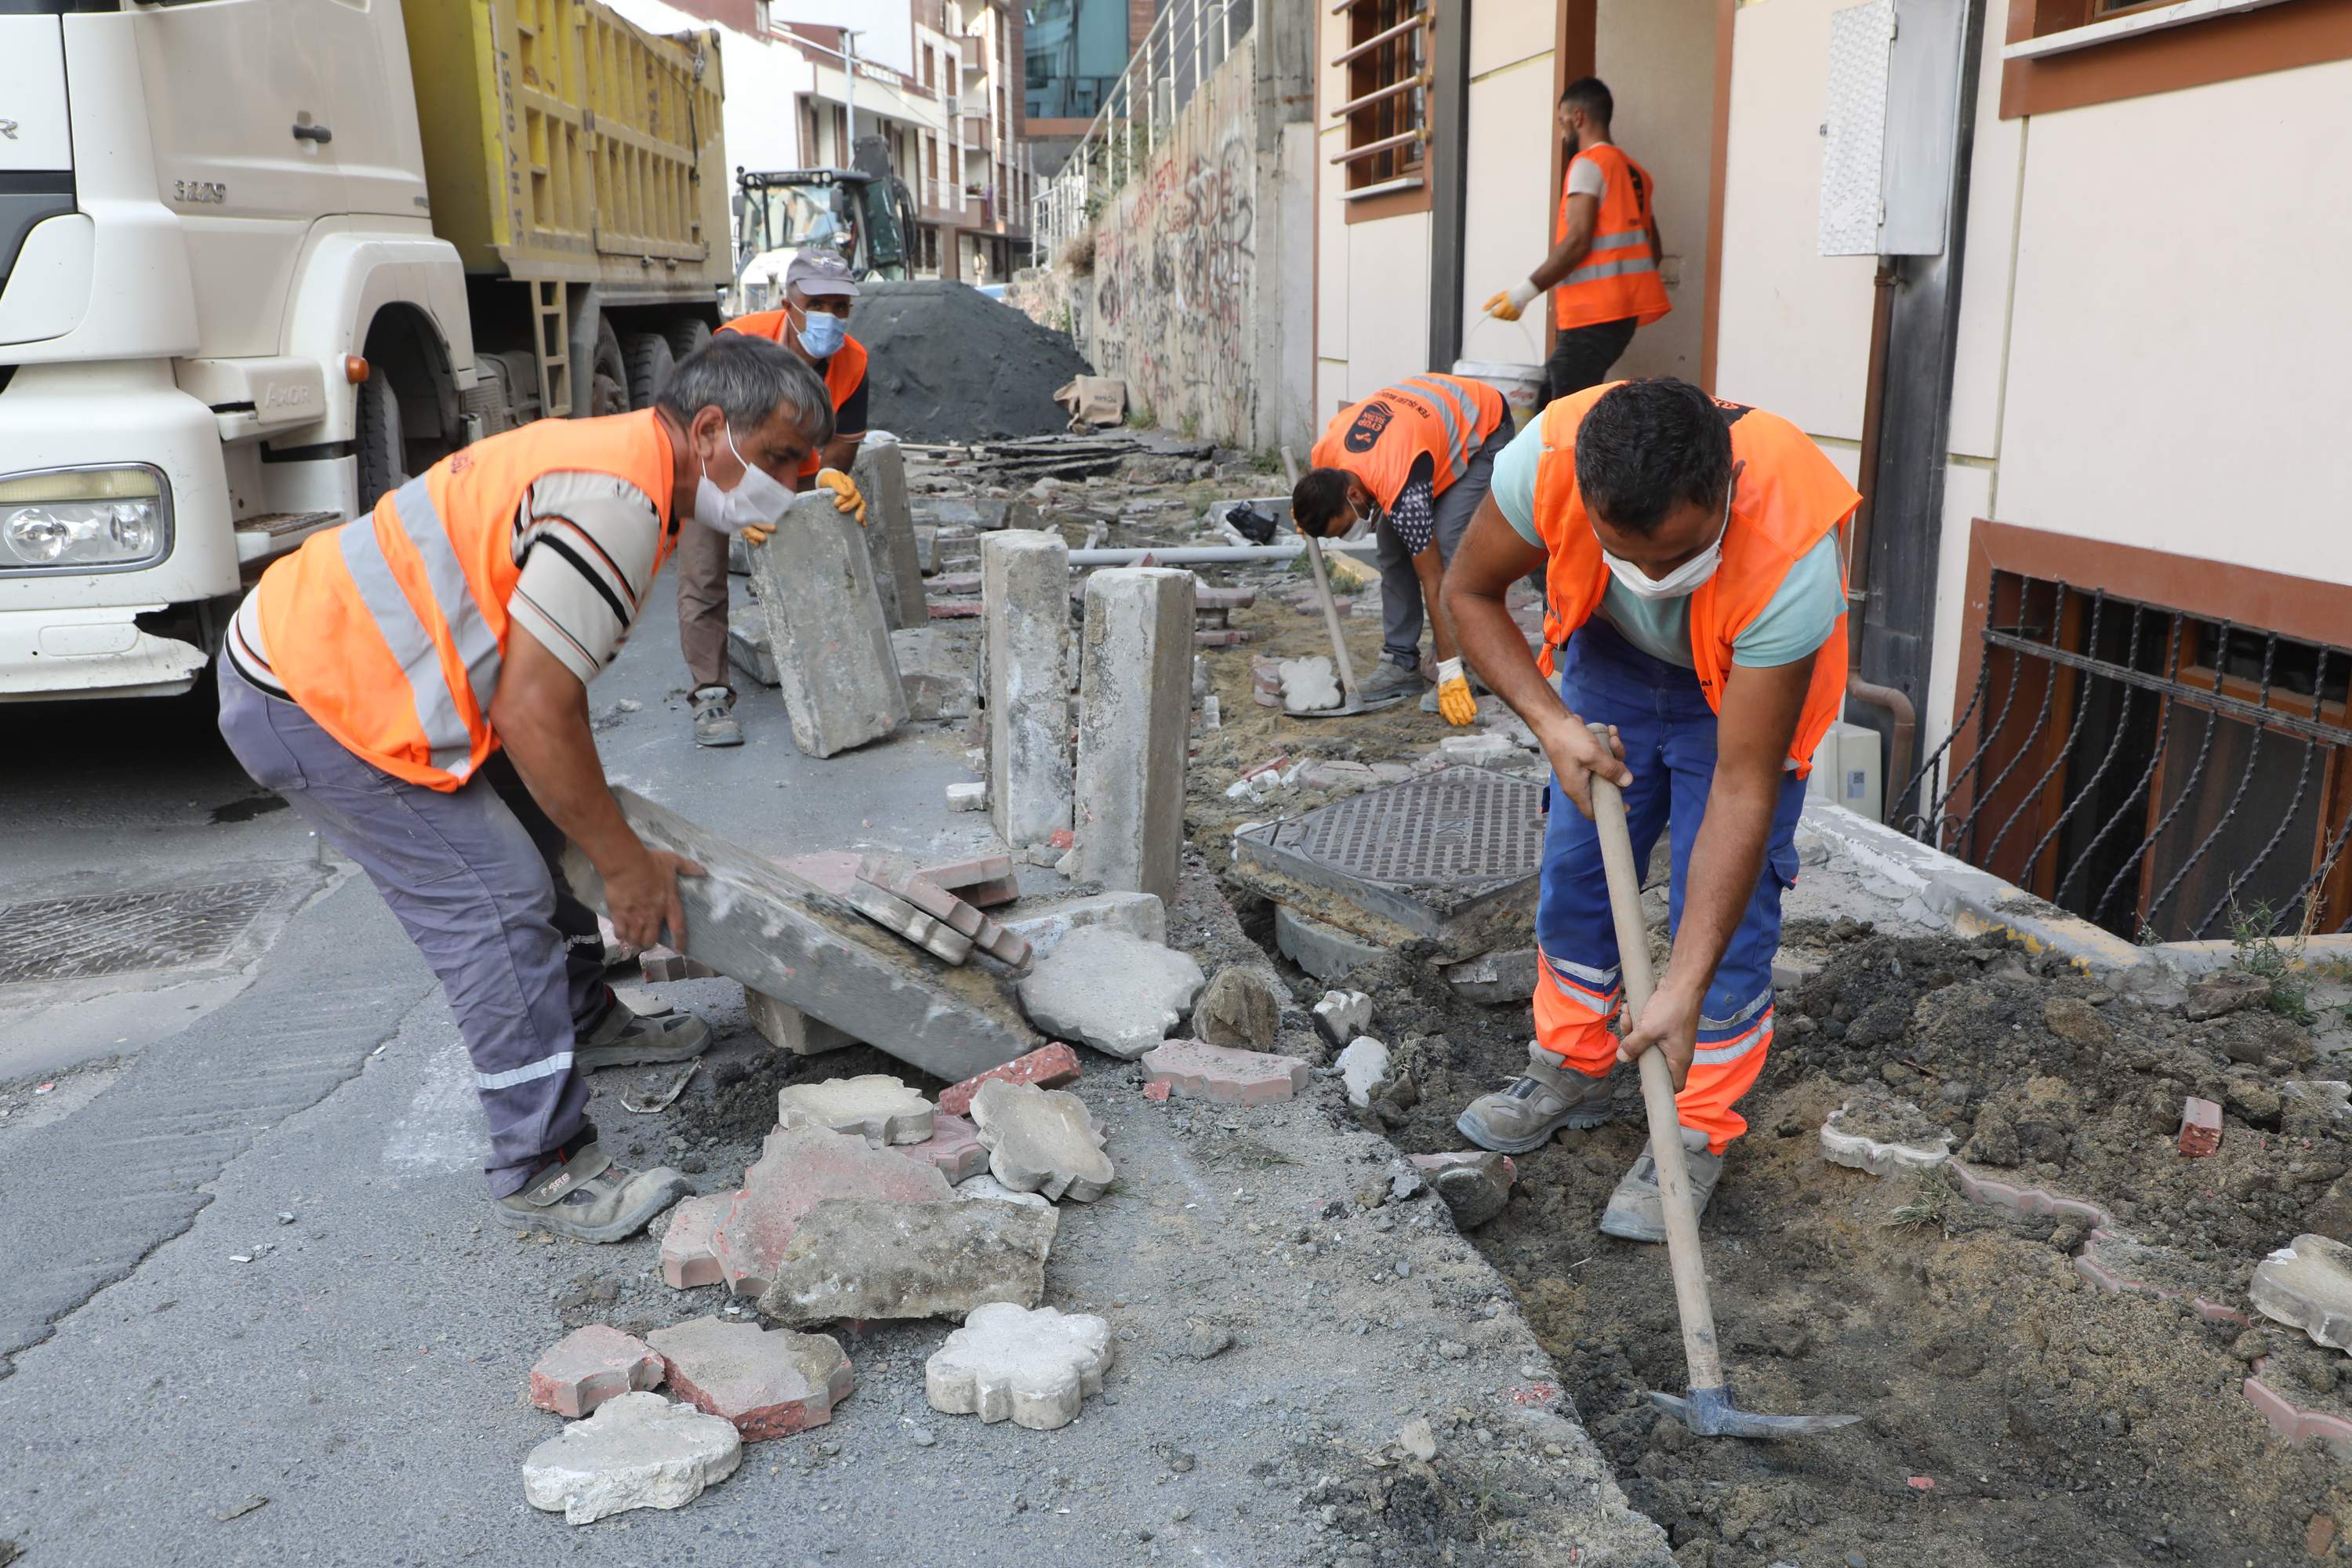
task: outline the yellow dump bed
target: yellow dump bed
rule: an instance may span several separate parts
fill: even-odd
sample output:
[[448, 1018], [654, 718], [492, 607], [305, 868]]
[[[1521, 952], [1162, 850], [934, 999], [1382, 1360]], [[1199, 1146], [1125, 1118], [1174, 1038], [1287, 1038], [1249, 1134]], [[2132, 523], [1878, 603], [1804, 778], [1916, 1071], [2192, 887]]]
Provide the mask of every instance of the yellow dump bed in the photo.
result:
[[468, 270], [513, 278], [599, 284], [608, 302], [683, 296], [704, 300], [731, 280], [719, 52], [715, 29], [666, 38], [636, 28], [598, 0], [404, 0], [405, 23], [436, 232], [457, 247]]

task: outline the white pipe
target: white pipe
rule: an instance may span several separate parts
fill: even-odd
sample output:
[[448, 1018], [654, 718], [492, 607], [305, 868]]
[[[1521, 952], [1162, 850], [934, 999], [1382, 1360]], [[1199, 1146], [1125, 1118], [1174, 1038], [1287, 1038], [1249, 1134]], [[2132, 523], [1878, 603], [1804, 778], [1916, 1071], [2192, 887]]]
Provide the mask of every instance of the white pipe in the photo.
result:
[[[1142, 548], [1081, 549], [1069, 552], [1068, 562], [1073, 568], [1139, 565], [1148, 555], [1153, 564], [1175, 566], [1203, 564], [1230, 564], [1294, 559], [1304, 552], [1304, 542], [1294, 544], [1273, 544], [1263, 546], [1190, 546]], [[1379, 547], [1376, 540], [1369, 538], [1361, 541], [1323, 541], [1324, 549], [1370, 554]]]

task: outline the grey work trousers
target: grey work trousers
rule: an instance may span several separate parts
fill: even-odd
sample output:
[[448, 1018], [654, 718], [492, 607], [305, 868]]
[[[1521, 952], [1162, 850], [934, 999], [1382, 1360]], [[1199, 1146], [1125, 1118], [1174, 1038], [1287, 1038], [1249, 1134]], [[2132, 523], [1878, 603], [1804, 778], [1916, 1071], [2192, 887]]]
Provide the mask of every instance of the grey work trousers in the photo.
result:
[[[1384, 658], [1405, 668], [1418, 668], [1424, 613], [1421, 587], [1412, 556], [1384, 511], [1376, 528], [1377, 561], [1381, 579]], [[1470, 459], [1462, 476], [1435, 498], [1433, 508], [1434, 541], [1444, 562], [1449, 563], [1477, 509], [1488, 492], [1493, 467], [1516, 433], [1507, 416]]]
[[364, 870], [439, 978], [472, 1062], [492, 1142], [487, 1173], [494, 1199], [520, 1191], [549, 1154], [587, 1130], [585, 1078], [573, 1066], [574, 1032], [592, 1029], [614, 1001], [604, 979], [604, 952], [595, 915], [570, 893], [558, 865], [565, 842], [501, 752], [454, 793], [431, 790], [394, 777], [354, 755], [294, 702], [265, 693], [245, 679], [224, 651], [216, 661], [221, 733], [254, 781], [281, 795], [322, 837]]
[[690, 522], [681, 526], [673, 554], [677, 579], [677, 614], [681, 646], [694, 690], [714, 686], [732, 688], [726, 648], [730, 596], [729, 566], [730, 536], [716, 530]]

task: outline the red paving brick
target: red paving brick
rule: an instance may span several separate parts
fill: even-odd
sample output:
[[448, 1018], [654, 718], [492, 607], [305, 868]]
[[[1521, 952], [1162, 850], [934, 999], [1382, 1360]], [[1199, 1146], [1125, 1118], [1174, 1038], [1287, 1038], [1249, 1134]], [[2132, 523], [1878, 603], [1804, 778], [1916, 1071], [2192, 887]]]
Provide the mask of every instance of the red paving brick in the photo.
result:
[[960, 1117], [968, 1115], [971, 1098], [982, 1083], [994, 1079], [1016, 1083], [1033, 1083], [1043, 1089], [1055, 1089], [1076, 1080], [1080, 1075], [1079, 1063], [1069, 1045], [1056, 1042], [944, 1089], [936, 1100], [939, 1111]]
[[1149, 1081], [1168, 1083], [1172, 1092], [1183, 1098], [1241, 1105], [1267, 1103], [1288, 1100], [1306, 1086], [1309, 1064], [1300, 1058], [1215, 1045], [1193, 1039], [1170, 1039], [1139, 1058]]
[[572, 1419], [584, 1418], [607, 1401], [625, 1393], [652, 1390], [664, 1379], [664, 1360], [649, 1343], [604, 1324], [590, 1324], [572, 1332], [545, 1352], [530, 1370], [529, 1397], [532, 1405]]
[[1142, 1092], [1147, 1100], [1155, 1102], [1165, 1102], [1170, 1100], [1171, 1092], [1171, 1085], [1163, 1081], [1156, 1081], [1144, 1083]]
[[735, 1194], [715, 1234], [714, 1251], [727, 1283], [740, 1295], [763, 1292], [801, 1217], [826, 1197], [858, 1197], [903, 1202], [945, 1201], [952, 1197], [951, 1188], [934, 1168], [908, 1160], [891, 1149], [871, 1147], [861, 1136], [838, 1134], [824, 1128], [806, 1127], [771, 1132], [761, 1157], [747, 1172], [744, 1189]]
[[648, 1336], [665, 1365], [670, 1388], [698, 1409], [730, 1421], [746, 1442], [773, 1439], [829, 1423], [834, 1406], [855, 1386], [852, 1365], [838, 1342], [830, 1336], [780, 1330], [765, 1331], [751, 1321], [728, 1321], [714, 1316], [693, 1320]]
[[662, 1241], [661, 1258], [664, 1279], [675, 1289], [689, 1289], [725, 1281], [714, 1248], [716, 1229], [732, 1202], [732, 1194], [718, 1194], [687, 1199], [675, 1206]]
[[965, 1117], [944, 1112], [934, 1113], [932, 1137], [922, 1142], [891, 1145], [897, 1152], [935, 1167], [951, 1185], [988, 1171], [989, 1152], [978, 1139], [976, 1126]]

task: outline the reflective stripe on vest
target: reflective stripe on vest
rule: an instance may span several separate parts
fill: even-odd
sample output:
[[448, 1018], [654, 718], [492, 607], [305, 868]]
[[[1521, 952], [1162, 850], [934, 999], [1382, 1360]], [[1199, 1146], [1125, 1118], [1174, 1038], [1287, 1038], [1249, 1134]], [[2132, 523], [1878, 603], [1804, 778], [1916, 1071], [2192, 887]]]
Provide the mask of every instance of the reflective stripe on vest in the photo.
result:
[[1655, 271], [1654, 258], [1645, 256], [1638, 258], [1628, 258], [1581, 267], [1570, 272], [1564, 281], [1573, 283], [1588, 281], [1633, 273]]
[[[352, 525], [339, 530], [343, 562], [354, 588], [404, 677], [433, 766], [462, 780], [471, 772], [472, 737], [461, 709], [448, 685], [434, 637], [400, 585], [373, 526]], [[483, 623], [419, 475], [406, 483], [392, 497], [404, 532], [416, 549], [436, 603], [442, 606], [461, 660], [466, 665], [478, 711], [486, 711], [500, 663], [497, 641]], [[455, 616], [446, 611], [453, 604], [463, 606]]]
[[[1452, 390], [1426, 376], [1410, 378], [1401, 385], [1423, 393], [1436, 407], [1445, 429], [1448, 445], [1445, 466], [1446, 483], [1458, 478], [1466, 468], [1470, 454], [1468, 426], [1456, 404]], [[1445, 484], [1433, 482], [1433, 489], [1442, 489]]]

